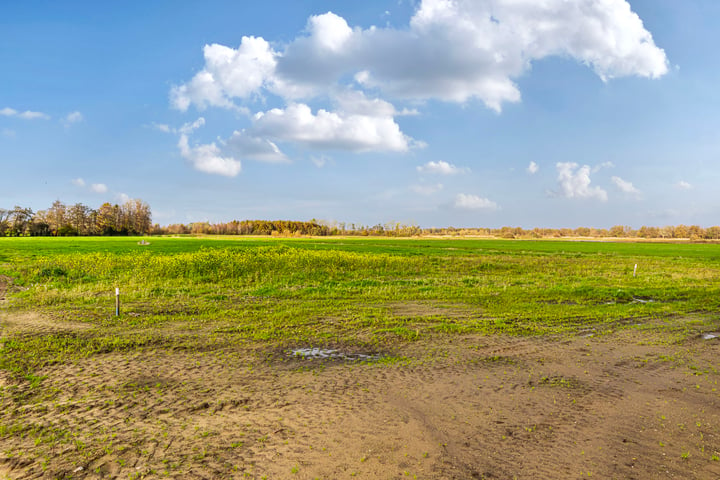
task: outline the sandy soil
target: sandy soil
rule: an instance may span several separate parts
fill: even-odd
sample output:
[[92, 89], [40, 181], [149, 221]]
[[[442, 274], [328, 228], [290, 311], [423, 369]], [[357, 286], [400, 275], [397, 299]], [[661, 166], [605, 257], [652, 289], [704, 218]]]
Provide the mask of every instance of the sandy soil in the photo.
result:
[[[0, 478], [200, 478], [339, 479], [352, 477], [374, 479], [575, 479], [591, 477], [606, 479], [720, 479], [720, 395], [718, 391], [720, 338], [707, 339], [688, 322], [689, 330], [678, 343], [668, 342], [668, 334], [652, 328], [630, 329], [595, 337], [520, 338], [496, 336], [445, 337], [400, 346], [392, 353], [403, 361], [363, 363], [344, 358], [306, 359], [279, 350], [250, 352], [233, 348], [199, 352], [157, 350], [141, 352], [104, 354], [72, 363], [54, 365], [43, 370], [42, 395], [31, 394], [31, 387], [0, 372], [0, 421], [5, 425], [17, 425], [22, 433], [0, 435]], [[84, 328], [83, 324], [55, 324], [36, 315], [12, 316], [0, 313], [0, 338], [9, 330], [31, 333]]]

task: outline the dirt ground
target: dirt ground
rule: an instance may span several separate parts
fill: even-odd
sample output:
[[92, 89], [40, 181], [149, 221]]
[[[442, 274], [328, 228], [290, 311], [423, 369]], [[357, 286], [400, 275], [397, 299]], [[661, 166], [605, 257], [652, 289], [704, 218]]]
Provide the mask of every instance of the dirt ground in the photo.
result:
[[[28, 396], [27, 405], [16, 402], [33, 387], [0, 372], [0, 421], [16, 429], [0, 435], [0, 478], [127, 478], [378, 479], [576, 479], [592, 477], [606, 479], [720, 479], [720, 395], [719, 391], [720, 338], [704, 338], [710, 332], [706, 324], [669, 342], [667, 329], [633, 328], [605, 334], [534, 338], [495, 336], [448, 336], [397, 346], [393, 361], [361, 362], [351, 358], [308, 359], [279, 350], [264, 352], [230, 348], [198, 352], [158, 350], [105, 354], [43, 369], [42, 390], [53, 394]], [[14, 315], [0, 312], [0, 337], [9, 332], [32, 334], [86, 328], [84, 324], [58, 324], [34, 314]]]

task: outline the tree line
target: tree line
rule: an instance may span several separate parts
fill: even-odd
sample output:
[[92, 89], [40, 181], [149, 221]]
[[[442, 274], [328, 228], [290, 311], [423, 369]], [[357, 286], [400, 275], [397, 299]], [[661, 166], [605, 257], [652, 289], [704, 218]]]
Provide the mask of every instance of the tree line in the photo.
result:
[[31, 209], [17, 206], [11, 209], [0, 208], [0, 236], [64, 236], [115, 235], [139, 235], [152, 233], [151, 210], [148, 204], [139, 199], [132, 199], [120, 204], [103, 203], [98, 209], [93, 209], [81, 203], [67, 205], [59, 200], [55, 201], [50, 208], [35, 212]]
[[155, 226], [154, 233], [165, 234], [259, 235], [300, 236], [308, 235], [317, 236], [341, 235], [346, 236], [369, 236], [408, 237], [425, 235], [436, 236], [481, 236], [485, 237], [529, 239], [536, 238], [606, 238], [720, 240], [720, 227], [716, 226], [705, 228], [696, 225], [688, 226], [684, 225], [657, 227], [645, 226], [635, 229], [629, 226], [616, 225], [608, 229], [587, 227], [569, 228], [542, 228], [524, 229], [520, 227], [482, 228], [457, 228], [453, 227], [433, 228], [422, 228], [416, 225], [393, 222], [384, 224], [366, 225], [350, 223], [318, 221], [314, 219], [310, 221], [286, 221], [248, 220], [219, 223], [199, 222], [187, 224], [174, 224], [163, 227]]
[[209, 234], [214, 235], [343, 236], [369, 236], [408, 237], [424, 235], [439, 236], [477, 236], [503, 238], [596, 238], [661, 239], [720, 240], [720, 227], [715, 226], [704, 228], [697, 225], [684, 225], [657, 227], [643, 226], [637, 229], [627, 226], [617, 225], [608, 229], [587, 227], [569, 228], [541, 228], [525, 229], [520, 227], [482, 228], [422, 228], [416, 225], [393, 222], [383, 224], [367, 225], [339, 222], [329, 222], [313, 219], [309, 221], [274, 220], [247, 220], [215, 223], [199, 222], [162, 226], [151, 223], [151, 210], [148, 204], [139, 199], [131, 199], [122, 204], [103, 203], [99, 208], [93, 209], [81, 203], [66, 205], [58, 199], [50, 208], [34, 212], [30, 209], [17, 206], [11, 209], [0, 208], [0, 236], [143, 235]]

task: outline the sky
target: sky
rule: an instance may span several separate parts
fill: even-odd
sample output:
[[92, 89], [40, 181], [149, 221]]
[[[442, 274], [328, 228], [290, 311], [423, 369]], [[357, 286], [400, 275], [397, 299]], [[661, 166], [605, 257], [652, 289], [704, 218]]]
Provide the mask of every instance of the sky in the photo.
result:
[[695, 224], [707, 227], [720, 224], [720, 28], [720, 3], [716, 0], [442, 0], [181, 1], [170, 0], [114, 2], [30, 0], [0, 3], [0, 208], [25, 207], [44, 210], [56, 200], [93, 206], [139, 198], [151, 205], [154, 223], [222, 222], [247, 219], [321, 220], [370, 225], [399, 222], [427, 227], [594, 227]]

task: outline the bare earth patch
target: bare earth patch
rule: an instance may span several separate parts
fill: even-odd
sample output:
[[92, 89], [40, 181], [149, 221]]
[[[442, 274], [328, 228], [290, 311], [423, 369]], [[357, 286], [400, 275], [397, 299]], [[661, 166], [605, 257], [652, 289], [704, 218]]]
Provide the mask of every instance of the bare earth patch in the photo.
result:
[[[0, 478], [208, 478], [336, 479], [340, 478], [497, 479], [615, 478], [619, 479], [720, 478], [720, 396], [718, 392], [720, 339], [703, 339], [702, 331], [670, 344], [652, 330], [632, 329], [598, 337], [522, 338], [499, 336], [453, 336], [398, 346], [398, 360], [367, 363], [270, 355], [231, 348], [201, 352], [154, 350], [101, 354], [69, 364], [54, 364], [37, 373], [46, 377], [39, 386], [0, 376]], [[11, 325], [26, 323], [26, 329], [47, 327], [30, 315], [9, 320]]]

